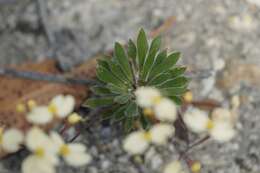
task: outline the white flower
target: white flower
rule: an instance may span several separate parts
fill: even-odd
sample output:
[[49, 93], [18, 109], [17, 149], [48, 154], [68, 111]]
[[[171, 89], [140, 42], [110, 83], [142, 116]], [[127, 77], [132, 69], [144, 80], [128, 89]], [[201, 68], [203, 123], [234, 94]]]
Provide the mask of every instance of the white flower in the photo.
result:
[[173, 161], [169, 163], [169, 165], [168, 163], [164, 169], [163, 173], [184, 173], [183, 169], [180, 162], [178, 161]]
[[247, 14], [243, 14], [240, 16], [232, 16], [230, 19], [229, 23], [231, 28], [238, 31], [243, 31], [248, 32], [253, 30], [256, 29], [257, 25], [257, 23], [256, 23], [254, 18], [251, 15]]
[[59, 96], [55, 96], [50, 103], [50, 107], [49, 105], [50, 110], [52, 110], [54, 114], [61, 118], [65, 118], [67, 116], [73, 111], [75, 104], [75, 100], [72, 96], [68, 95], [67, 96], [61, 95], [57, 95]]
[[36, 155], [30, 155], [23, 161], [22, 166], [22, 172], [25, 173], [55, 173], [55, 167], [53, 163], [49, 161], [46, 157], [42, 158]]
[[148, 131], [144, 131], [142, 130], [134, 132], [133, 132], [127, 136], [123, 143], [123, 148], [130, 154], [135, 155], [139, 154], [143, 154], [152, 142], [153, 143], [157, 145], [162, 145], [166, 144], [167, 140], [174, 134], [174, 127], [170, 125], [166, 124], [158, 124], [154, 126]]
[[187, 111], [184, 115], [183, 119], [188, 128], [192, 131], [196, 133], [200, 133], [205, 131], [207, 130], [207, 126], [209, 122], [209, 119], [206, 113], [205, 112], [195, 108], [192, 109]]
[[156, 124], [158, 125], [154, 125], [150, 130], [151, 138], [152, 143], [159, 145], [165, 145], [170, 137], [173, 135], [175, 130], [173, 126], [172, 125], [164, 124]]
[[228, 122], [216, 122], [213, 124], [213, 128], [209, 130], [210, 136], [215, 140], [219, 142], [226, 142], [230, 140], [235, 136], [236, 132], [232, 125]]
[[34, 108], [33, 108], [31, 112], [29, 112], [29, 113], [26, 117], [28, 122], [38, 125], [40, 125], [48, 123], [52, 121], [53, 117], [52, 113], [50, 112], [48, 107], [44, 106], [38, 106]]
[[24, 137], [23, 133], [19, 130], [14, 128], [12, 128], [0, 133], [0, 144], [3, 150], [7, 152], [15, 152], [19, 150], [21, 144], [22, 144]]
[[174, 122], [176, 120], [177, 116], [177, 112], [175, 104], [169, 99], [165, 98], [161, 99], [154, 107], [154, 110], [156, 118], [157, 118], [162, 121], [167, 121]]
[[139, 106], [144, 107], [150, 107], [154, 105], [155, 103], [161, 99], [161, 95], [159, 91], [155, 88], [151, 87], [142, 87], [138, 88], [135, 92], [137, 103]]
[[146, 138], [149, 138], [149, 134], [147, 137], [146, 134], [148, 132], [142, 131], [137, 131], [132, 133], [127, 136], [123, 143], [123, 147], [128, 153], [133, 155], [145, 153], [143, 152], [148, 148], [149, 144], [149, 140]]
[[91, 157], [86, 151], [86, 147], [82, 144], [78, 143], [66, 144], [65, 143], [61, 136], [57, 133], [56, 132], [52, 132], [50, 135], [51, 138], [55, 144], [55, 145], [59, 151], [59, 153], [69, 165], [77, 167], [80, 166], [87, 164], [91, 161]]
[[36, 127], [32, 127], [27, 134], [25, 140], [25, 144], [28, 150], [32, 152], [32, 154], [25, 159], [22, 164], [22, 169], [23, 173], [36, 173], [34, 172], [41, 173], [54, 173], [55, 171], [55, 166], [58, 162], [57, 151], [55, 147], [55, 146], [47, 135], [40, 129]]
[[230, 110], [222, 108], [218, 108], [214, 109], [211, 116], [212, 116], [212, 120], [215, 121], [228, 122], [232, 122], [232, 112], [231, 114]]
[[25, 139], [25, 144], [28, 149], [33, 152], [39, 150], [37, 149], [42, 149], [48, 153], [55, 153], [55, 146], [52, 141], [49, 137], [44, 131], [37, 127], [32, 127], [28, 132]]
[[205, 112], [203, 112], [197, 109], [193, 109], [192, 111], [187, 111], [184, 116], [184, 121], [188, 128], [197, 133], [206, 132], [208, 132], [211, 137], [215, 140], [219, 142], [226, 142], [230, 140], [235, 136], [236, 132], [234, 128], [232, 116], [231, 112], [229, 110], [221, 108], [218, 108], [212, 111], [212, 118], [210, 119]]

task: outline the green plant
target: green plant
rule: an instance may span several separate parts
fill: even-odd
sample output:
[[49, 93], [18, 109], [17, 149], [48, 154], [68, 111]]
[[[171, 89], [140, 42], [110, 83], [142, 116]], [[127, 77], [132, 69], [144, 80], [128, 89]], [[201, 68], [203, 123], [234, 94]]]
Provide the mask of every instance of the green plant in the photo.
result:
[[134, 126], [134, 122], [139, 122], [144, 128], [148, 128], [153, 123], [150, 119], [143, 115], [142, 110], [136, 105], [134, 92], [138, 87], [145, 86], [152, 86], [158, 88], [164, 96], [168, 97], [173, 100], [177, 104], [181, 104], [181, 97], [183, 93], [187, 91], [188, 79], [184, 75], [186, 68], [175, 66], [180, 57], [180, 53], [178, 52], [167, 54], [167, 50], [160, 50], [161, 42], [161, 37], [159, 36], [153, 39], [149, 45], [144, 29], [141, 29], [137, 38], [136, 45], [130, 38], [127, 48], [127, 53], [121, 44], [115, 42], [114, 53], [113, 57], [108, 57], [98, 60], [98, 64], [96, 70], [97, 78], [100, 82], [100, 85], [92, 87], [92, 91], [96, 96], [85, 101], [85, 105], [91, 108], [95, 108], [101, 106], [108, 106], [112, 109], [107, 113], [108, 119], [109, 117], [113, 123], [118, 121], [123, 122], [124, 126], [127, 131], [131, 130]]

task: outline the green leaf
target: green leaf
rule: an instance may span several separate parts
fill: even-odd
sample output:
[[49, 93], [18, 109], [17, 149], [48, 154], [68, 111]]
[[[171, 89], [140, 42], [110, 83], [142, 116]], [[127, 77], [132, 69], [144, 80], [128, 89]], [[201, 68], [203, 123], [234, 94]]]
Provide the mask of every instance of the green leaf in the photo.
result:
[[114, 97], [103, 97], [101, 98], [92, 98], [88, 99], [84, 104], [83, 102], [83, 106], [87, 107], [94, 108], [101, 106], [112, 105], [114, 103], [113, 98]]
[[126, 109], [125, 114], [127, 117], [133, 117], [138, 115], [138, 107], [136, 103], [132, 101], [132, 102], [129, 103]]
[[125, 114], [124, 113], [127, 107], [127, 105], [124, 105], [122, 106], [117, 109], [116, 110], [113, 114], [113, 118], [112, 123], [116, 123], [115, 122], [123, 120], [123, 119], [126, 118]]
[[161, 92], [164, 94], [162, 95], [169, 96], [180, 96], [184, 94], [187, 90], [187, 89], [186, 85], [185, 87], [181, 87], [171, 88], [161, 89]]
[[171, 54], [164, 60], [163, 61], [163, 62], [159, 64], [152, 69], [150, 76], [155, 76], [164, 72], [168, 70], [174, 66], [178, 60], [180, 56], [180, 53], [178, 52], [176, 52]]
[[160, 88], [166, 88], [181, 87], [186, 86], [188, 82], [188, 79], [186, 77], [182, 76], [178, 77], [177, 77], [173, 79], [168, 80], [165, 82], [157, 86]]
[[129, 61], [126, 54], [125, 53], [124, 49], [119, 43], [115, 43], [115, 46], [114, 51], [116, 60], [118, 61], [120, 66], [121, 66], [122, 70], [125, 74], [131, 81], [132, 78], [132, 72], [130, 66]]
[[111, 83], [115, 85], [120, 87], [124, 87], [125, 85], [125, 84], [113, 75], [110, 71], [105, 68], [101, 66], [97, 68], [97, 78], [102, 81], [106, 83]]
[[141, 67], [143, 66], [145, 59], [148, 49], [148, 43], [146, 35], [144, 30], [142, 28], [139, 32], [137, 39], [137, 48], [138, 58], [139, 68], [142, 69]]
[[116, 103], [123, 104], [127, 103], [131, 97], [131, 95], [127, 94], [123, 95], [120, 95], [115, 97], [114, 100]]
[[107, 87], [112, 93], [117, 94], [121, 94], [128, 93], [128, 89], [124, 87], [119, 87], [115, 85], [111, 84], [108, 84]]
[[129, 102], [127, 105], [127, 106], [124, 113], [125, 113], [125, 116], [126, 118], [124, 122], [124, 131], [126, 132], [128, 132], [133, 128], [134, 124], [133, 126], [135, 119], [136, 116], [137, 118], [138, 114], [138, 108], [135, 102]]
[[145, 80], [149, 71], [150, 71], [155, 60], [156, 54], [160, 48], [161, 42], [161, 37], [159, 36], [154, 39], [153, 40], [150, 47], [148, 56], [145, 61], [141, 75], [141, 79]]
[[172, 78], [174, 78], [178, 76], [183, 75], [187, 68], [188, 67], [177, 67], [171, 70], [170, 71], [172, 75]]
[[148, 118], [142, 114], [141, 113], [140, 121], [142, 125], [142, 127], [146, 130], [151, 129], [149, 128], [153, 125], [152, 124]]
[[110, 90], [108, 88], [101, 86], [93, 86], [95, 87], [91, 87], [91, 91], [96, 94], [98, 95], [111, 94]]
[[109, 59], [107, 58], [103, 58], [105, 59], [98, 59], [97, 61], [98, 65], [98, 69], [100, 66], [107, 69], [108, 71], [109, 69]]
[[111, 71], [114, 75], [124, 83], [129, 86], [132, 85], [128, 82], [130, 81], [131, 82], [120, 67], [117, 63], [118, 62], [113, 62], [111, 61], [108, 63]]
[[176, 105], [181, 105], [182, 103], [182, 98], [179, 96], [171, 96], [170, 99], [174, 101]]
[[171, 78], [171, 74], [169, 73], [164, 73], [160, 74], [154, 78], [150, 81], [149, 81], [147, 85], [152, 85], [152, 86], [156, 85], [161, 84], [167, 80]]
[[152, 65], [155, 66], [159, 64], [164, 61], [167, 57], [167, 50], [166, 49], [162, 51], [156, 56], [155, 63]]
[[124, 132], [126, 133], [130, 132], [133, 128], [134, 124], [133, 126], [135, 118], [133, 117], [126, 117], [124, 120]]
[[133, 41], [130, 39], [128, 43], [128, 56], [134, 60], [136, 59], [137, 51], [137, 49]]

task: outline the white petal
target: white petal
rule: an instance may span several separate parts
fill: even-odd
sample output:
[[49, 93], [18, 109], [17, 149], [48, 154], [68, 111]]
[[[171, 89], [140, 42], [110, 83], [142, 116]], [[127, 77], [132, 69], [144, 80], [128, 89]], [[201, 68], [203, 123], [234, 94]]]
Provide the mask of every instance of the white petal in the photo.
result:
[[38, 106], [40, 107], [35, 107], [26, 117], [28, 122], [39, 125], [48, 123], [53, 119], [53, 115], [52, 114], [49, 110], [48, 107], [42, 106]]
[[227, 122], [231, 122], [232, 120], [232, 115], [230, 111], [230, 110], [222, 108], [217, 108], [213, 110], [212, 115], [212, 120], [215, 121]]
[[[85, 165], [89, 163], [91, 161], [91, 157], [88, 153], [84, 152], [80, 152], [74, 150], [75, 148], [73, 150], [69, 144], [69, 147], [71, 151], [70, 151], [71, 153], [64, 157], [64, 158], [69, 165], [74, 166], [76, 167]], [[82, 149], [78, 148], [79, 150], [79, 151]]]
[[128, 135], [124, 141], [123, 143], [123, 147], [128, 153], [133, 155], [138, 154], [142, 154], [147, 149], [149, 145], [149, 141], [146, 140], [144, 134], [144, 132], [140, 131], [136, 132], [134, 132]]
[[160, 91], [155, 88], [151, 87], [142, 87], [138, 88], [135, 92], [135, 94], [137, 98], [136, 98], [137, 100], [137, 104], [142, 107], [149, 107], [153, 106], [154, 103], [154, 99], [161, 97]]
[[29, 156], [23, 161], [22, 166], [22, 172], [25, 173], [55, 173], [55, 167], [52, 163], [45, 159], [41, 159], [40, 157], [34, 155], [30, 155], [32, 156]]
[[19, 147], [20, 149], [20, 144], [23, 142], [24, 136], [22, 132], [20, 130], [16, 129], [9, 129], [3, 133], [2, 140], [2, 146], [5, 151], [10, 152], [14, 152], [18, 151]]
[[54, 145], [50, 138], [39, 128], [37, 127], [32, 127], [29, 131], [26, 136], [25, 143], [28, 149], [32, 151], [34, 151], [39, 148], [41, 148], [45, 150], [45, 152], [58, 152], [55, 149]]
[[220, 122], [222, 123], [218, 122], [220, 123], [215, 123], [213, 127], [214, 128], [210, 130], [210, 134], [212, 138], [219, 142], [226, 142], [230, 140], [235, 136], [236, 132], [235, 130], [230, 123]]
[[54, 153], [45, 153], [44, 158], [43, 159], [47, 160], [49, 162], [54, 165], [58, 165], [59, 161], [58, 155], [57, 155]]
[[166, 144], [169, 138], [173, 135], [175, 130], [173, 126], [172, 125], [164, 124], [156, 124], [158, 125], [154, 125], [151, 129], [150, 132], [151, 134], [152, 142], [158, 145], [162, 145]]
[[53, 131], [53, 132], [50, 133], [50, 137], [54, 144], [58, 147], [60, 147], [65, 143], [63, 139], [58, 133]]
[[55, 106], [57, 110], [55, 111], [57, 111], [57, 115], [62, 118], [66, 117], [67, 116], [73, 111], [75, 104], [75, 100], [72, 96], [68, 95], [67, 96], [61, 95], [57, 95], [59, 96], [54, 97], [51, 102], [50, 104]]
[[86, 152], [87, 148], [86, 150], [86, 146], [80, 143], [71, 143], [73, 144], [69, 144], [69, 149], [70, 147], [71, 152], [76, 152], [81, 153], [82, 152]]
[[183, 170], [180, 162], [178, 161], [174, 161], [166, 165], [166, 167], [164, 169], [163, 173], [183, 173]]
[[155, 105], [154, 109], [155, 113], [155, 115], [159, 120], [163, 121], [167, 121], [174, 122], [176, 120], [177, 116], [177, 110], [175, 105], [170, 99], [164, 98], [159, 102], [159, 103]]
[[192, 131], [196, 133], [200, 133], [206, 131], [207, 129], [207, 124], [209, 120], [209, 119], [206, 113], [198, 109], [193, 108], [195, 109], [189, 110], [184, 114], [184, 115], [183, 119], [188, 128]]

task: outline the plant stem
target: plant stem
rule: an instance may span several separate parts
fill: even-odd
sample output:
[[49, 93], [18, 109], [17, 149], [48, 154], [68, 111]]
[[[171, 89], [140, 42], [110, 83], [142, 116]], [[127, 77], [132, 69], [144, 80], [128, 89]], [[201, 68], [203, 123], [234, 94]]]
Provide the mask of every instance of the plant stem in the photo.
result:
[[184, 156], [185, 158], [185, 156], [188, 152], [189, 151], [193, 148], [201, 144], [211, 138], [210, 137], [209, 135], [208, 135], [204, 137], [195, 142], [188, 146], [188, 147], [185, 151], [180, 154], [179, 159], [179, 160], [183, 158]]
[[18, 71], [14, 69], [8, 68], [0, 68], [0, 75], [8, 76], [18, 78], [30, 79], [31, 80], [45, 81], [57, 83], [69, 84], [82, 85], [96, 85], [99, 83], [94, 80], [88, 79], [82, 79], [78, 78], [68, 77], [61, 75], [45, 74], [37, 72], [23, 71]]

